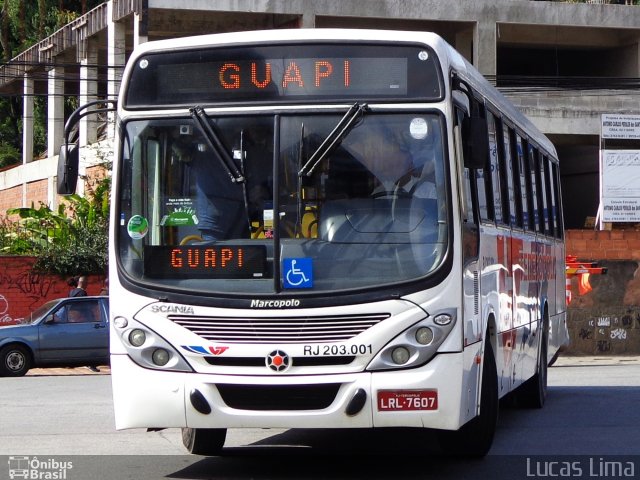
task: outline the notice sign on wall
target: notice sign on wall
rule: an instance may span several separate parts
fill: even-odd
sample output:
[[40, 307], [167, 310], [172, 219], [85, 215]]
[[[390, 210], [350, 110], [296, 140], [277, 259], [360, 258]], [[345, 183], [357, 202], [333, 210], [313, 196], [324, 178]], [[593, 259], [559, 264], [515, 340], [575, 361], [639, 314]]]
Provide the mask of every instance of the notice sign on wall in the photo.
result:
[[[600, 174], [601, 196], [601, 222], [640, 222], [640, 150], [637, 150], [640, 137], [640, 115], [610, 114], [601, 114], [601, 167]], [[615, 145], [616, 149], [607, 149], [607, 140], [616, 140]]]
[[640, 139], [640, 115], [626, 115], [604, 114], [601, 117], [602, 122], [601, 127], [601, 139]]
[[640, 222], [640, 150], [602, 150], [602, 169], [601, 173], [602, 197], [602, 221], [607, 222]]

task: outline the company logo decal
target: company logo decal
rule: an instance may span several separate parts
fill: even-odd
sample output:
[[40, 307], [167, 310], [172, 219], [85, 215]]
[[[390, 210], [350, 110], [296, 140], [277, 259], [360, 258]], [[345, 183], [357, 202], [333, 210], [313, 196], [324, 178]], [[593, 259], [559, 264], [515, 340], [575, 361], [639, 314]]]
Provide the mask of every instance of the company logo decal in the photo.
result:
[[270, 369], [277, 372], [283, 372], [289, 368], [291, 364], [291, 360], [288, 354], [280, 350], [276, 350], [269, 354], [266, 358], [266, 366]]
[[151, 306], [151, 311], [155, 313], [168, 313], [189, 314], [194, 314], [194, 309], [192, 306], [174, 305], [160, 304], [162, 305], [155, 305]]
[[213, 346], [205, 347], [197, 345], [193, 346], [182, 345], [181, 347], [189, 352], [194, 353], [201, 355], [219, 355], [225, 352], [230, 347], [224, 346]]

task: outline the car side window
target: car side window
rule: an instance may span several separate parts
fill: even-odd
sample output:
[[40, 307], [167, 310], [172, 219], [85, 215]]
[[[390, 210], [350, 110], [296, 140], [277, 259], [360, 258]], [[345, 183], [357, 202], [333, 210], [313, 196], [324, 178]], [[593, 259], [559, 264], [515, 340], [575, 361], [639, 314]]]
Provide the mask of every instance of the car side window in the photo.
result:
[[99, 302], [94, 300], [85, 300], [83, 301], [67, 305], [67, 319], [68, 323], [93, 323], [102, 321], [102, 316]]
[[67, 323], [67, 307], [68, 306], [64, 305], [53, 313], [49, 315], [49, 317], [53, 316], [53, 323]]

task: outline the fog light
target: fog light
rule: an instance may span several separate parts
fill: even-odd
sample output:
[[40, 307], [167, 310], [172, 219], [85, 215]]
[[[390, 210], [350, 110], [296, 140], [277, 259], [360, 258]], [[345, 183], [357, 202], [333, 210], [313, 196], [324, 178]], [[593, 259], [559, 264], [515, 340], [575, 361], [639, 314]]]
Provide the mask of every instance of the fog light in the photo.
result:
[[417, 342], [422, 345], [426, 345], [430, 344], [433, 340], [434, 336], [433, 332], [430, 328], [426, 327], [420, 327], [416, 332], [415, 337]]
[[162, 366], [166, 365], [170, 358], [170, 356], [169, 352], [164, 349], [159, 348], [155, 350], [154, 351], [152, 355], [152, 359], [155, 365]]
[[146, 335], [144, 331], [140, 329], [135, 329], [130, 332], [129, 336], [129, 340], [130, 344], [136, 347], [139, 347], [145, 343], [146, 339]]
[[396, 347], [392, 352], [391, 356], [393, 361], [397, 364], [401, 365], [407, 363], [410, 357], [410, 351], [405, 347]]

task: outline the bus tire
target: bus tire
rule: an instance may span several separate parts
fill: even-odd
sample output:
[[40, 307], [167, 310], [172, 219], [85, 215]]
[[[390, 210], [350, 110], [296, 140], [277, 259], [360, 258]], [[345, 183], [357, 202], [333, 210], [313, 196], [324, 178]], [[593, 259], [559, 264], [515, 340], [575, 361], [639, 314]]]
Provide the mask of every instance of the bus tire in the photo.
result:
[[497, 423], [499, 407], [497, 373], [495, 359], [491, 345], [487, 339], [485, 348], [484, 361], [481, 384], [480, 414], [468, 422], [456, 431], [448, 431], [442, 430], [438, 431], [438, 440], [441, 448], [445, 454], [462, 457], [479, 458], [484, 457], [489, 451], [492, 445]]
[[206, 429], [182, 428], [182, 440], [185, 447], [190, 453], [198, 455], [211, 456], [220, 455], [225, 442], [227, 429]]
[[536, 373], [519, 387], [516, 391], [516, 403], [520, 406], [527, 408], [542, 408], [545, 403], [547, 392], [547, 375], [548, 371], [547, 356], [548, 347], [547, 342], [547, 335], [543, 334], [541, 338], [541, 345], [539, 351]]
[[12, 344], [0, 349], [0, 376], [15, 377], [24, 376], [31, 367], [31, 355], [29, 350], [24, 346], [17, 344]]
[[553, 366], [556, 362], [560, 354], [560, 350], [558, 350], [554, 355], [548, 364], [548, 368], [549, 367]]

